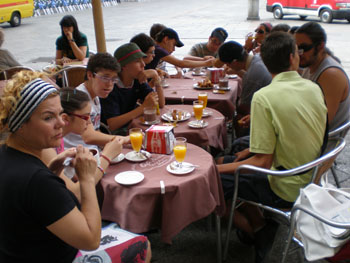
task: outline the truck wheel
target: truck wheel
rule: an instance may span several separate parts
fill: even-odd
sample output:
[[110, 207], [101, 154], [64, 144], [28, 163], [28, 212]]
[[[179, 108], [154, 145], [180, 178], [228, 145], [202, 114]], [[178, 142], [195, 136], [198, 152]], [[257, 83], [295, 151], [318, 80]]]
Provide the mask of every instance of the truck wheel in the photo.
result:
[[278, 6], [274, 8], [273, 11], [273, 15], [275, 19], [281, 19], [283, 18], [283, 14], [282, 9]]
[[301, 15], [299, 16], [301, 20], [305, 20], [307, 16]]
[[20, 25], [21, 23], [21, 17], [19, 13], [18, 12], [14, 12], [11, 17], [11, 19], [9, 23], [10, 23], [12, 27], [15, 27]]
[[333, 19], [331, 11], [329, 9], [325, 9], [321, 11], [320, 16], [321, 21], [325, 23], [331, 23]]

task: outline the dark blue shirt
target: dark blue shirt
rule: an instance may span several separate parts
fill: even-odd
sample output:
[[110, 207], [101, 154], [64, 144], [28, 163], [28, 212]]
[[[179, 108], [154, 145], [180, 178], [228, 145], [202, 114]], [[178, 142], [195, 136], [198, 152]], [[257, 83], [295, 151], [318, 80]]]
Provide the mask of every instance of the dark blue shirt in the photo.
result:
[[145, 69], [156, 69], [161, 59], [166, 56], [170, 55], [170, 53], [166, 50], [158, 45], [155, 45], [155, 56], [151, 62], [145, 66]]
[[137, 101], [139, 100], [143, 101], [146, 96], [154, 90], [146, 83], [139, 84], [138, 80], [134, 80], [134, 84], [133, 84], [132, 88], [122, 88], [115, 84], [113, 90], [106, 99], [100, 99], [102, 111], [102, 122], [107, 123], [107, 120], [110, 118], [122, 115], [129, 112], [133, 110], [137, 107]]

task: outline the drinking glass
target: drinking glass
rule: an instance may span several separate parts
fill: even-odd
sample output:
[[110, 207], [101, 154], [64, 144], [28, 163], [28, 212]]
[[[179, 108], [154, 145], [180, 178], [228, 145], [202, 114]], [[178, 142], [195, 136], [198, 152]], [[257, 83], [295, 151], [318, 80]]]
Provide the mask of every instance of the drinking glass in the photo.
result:
[[193, 109], [197, 124], [200, 125], [201, 125], [201, 120], [203, 112], [203, 101], [200, 101], [198, 100], [193, 102]]
[[140, 156], [140, 152], [142, 144], [143, 139], [143, 135], [142, 130], [141, 128], [133, 128], [129, 130], [129, 133], [130, 139], [132, 146], [133, 150]]
[[173, 147], [174, 154], [176, 161], [176, 165], [177, 169], [182, 169], [182, 163], [184, 160], [186, 154], [187, 146], [187, 139], [183, 137], [176, 137], [175, 140], [174, 149]]
[[198, 99], [199, 101], [203, 101], [203, 109], [205, 109], [207, 105], [208, 96], [207, 92], [200, 92], [198, 95]]

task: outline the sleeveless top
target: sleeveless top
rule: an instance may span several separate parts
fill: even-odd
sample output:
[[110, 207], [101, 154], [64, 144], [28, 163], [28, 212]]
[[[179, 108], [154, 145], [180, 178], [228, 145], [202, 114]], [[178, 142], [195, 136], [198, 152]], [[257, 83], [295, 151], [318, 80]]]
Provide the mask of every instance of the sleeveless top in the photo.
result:
[[[330, 56], [327, 56], [322, 62], [318, 68], [315, 72], [311, 74], [309, 68], [304, 69], [301, 76], [312, 81], [318, 83], [317, 81], [321, 74], [327, 69], [333, 67], [338, 68], [342, 71], [343, 71], [348, 81], [348, 87], [350, 87], [350, 84], [349, 79], [347, 75], [340, 64]], [[329, 131], [331, 131], [335, 129], [343, 124], [349, 120], [350, 116], [350, 90], [348, 90], [348, 93], [346, 99], [340, 103], [337, 111], [336, 114], [333, 119], [329, 125]]]

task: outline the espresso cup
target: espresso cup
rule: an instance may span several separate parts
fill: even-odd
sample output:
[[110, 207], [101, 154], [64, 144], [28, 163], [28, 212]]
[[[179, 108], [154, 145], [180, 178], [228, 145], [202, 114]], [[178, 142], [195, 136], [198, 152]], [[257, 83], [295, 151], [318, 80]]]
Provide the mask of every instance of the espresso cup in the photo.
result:
[[193, 70], [195, 74], [200, 74], [201, 72], [201, 67], [196, 67], [198, 68], [194, 68]]

